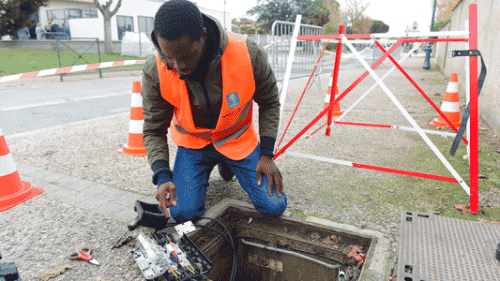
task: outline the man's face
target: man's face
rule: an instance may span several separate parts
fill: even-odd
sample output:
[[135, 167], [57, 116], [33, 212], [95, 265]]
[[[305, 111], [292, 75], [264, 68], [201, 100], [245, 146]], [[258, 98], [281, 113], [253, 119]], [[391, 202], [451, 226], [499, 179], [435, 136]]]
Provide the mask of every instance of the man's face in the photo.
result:
[[195, 70], [203, 54], [203, 48], [206, 37], [206, 30], [203, 30], [200, 40], [194, 40], [187, 35], [181, 37], [173, 40], [167, 40], [157, 35], [157, 39], [160, 49], [163, 54], [167, 58], [168, 62], [179, 74], [186, 75], [192, 74]]

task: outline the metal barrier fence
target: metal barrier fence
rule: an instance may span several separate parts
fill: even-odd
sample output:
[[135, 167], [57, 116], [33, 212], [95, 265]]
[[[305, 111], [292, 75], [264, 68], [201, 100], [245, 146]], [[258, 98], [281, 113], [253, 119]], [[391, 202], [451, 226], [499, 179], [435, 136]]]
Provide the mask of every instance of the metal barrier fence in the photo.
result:
[[[88, 53], [98, 54], [99, 62], [101, 62], [99, 38], [78, 38], [72, 37], [71, 40], [75, 41], [79, 39], [87, 41], [92, 40], [96, 41], [90, 41], [91, 43], [85, 50], [82, 54], [76, 51], [71, 47], [67, 44], [66, 44], [68, 40], [57, 38], [55, 38], [56, 42], [56, 46], [58, 57], [60, 67], [63, 67], [61, 60], [61, 55], [63, 54], [67, 56], [68, 52], [63, 52], [64, 47], [79, 57], [70, 65], [64, 65], [64, 67], [67, 67], [75, 65], [75, 63], [81, 59], [90, 64], [83, 56]], [[97, 70], [101, 79], [102, 79], [102, 72], [100, 68]], [[62, 83], [64, 74], [60, 74], [60, 79]], [[97, 49], [97, 53], [96, 51], [91, 49]]]
[[262, 47], [266, 46], [272, 43], [273, 37], [272, 39], [272, 35], [268, 34], [252, 34], [247, 37]]
[[[293, 36], [293, 31], [295, 23], [282, 21], [275, 21], [272, 26], [271, 34], [272, 36], [272, 45], [267, 46], [267, 53], [269, 61], [278, 81], [282, 82], [284, 79], [288, 55], [291, 46], [290, 42]], [[321, 50], [319, 42], [311, 41], [299, 41], [297, 44], [296, 53], [294, 57], [293, 66], [290, 79], [295, 79], [305, 77], [309, 77], [313, 68], [316, 63]], [[323, 35], [323, 28], [319, 26], [301, 24], [300, 27], [299, 35]], [[316, 81], [317, 75], [321, 73], [322, 69], [321, 62], [315, 74], [314, 80], [317, 84], [318, 88], [320, 89], [319, 83]]]

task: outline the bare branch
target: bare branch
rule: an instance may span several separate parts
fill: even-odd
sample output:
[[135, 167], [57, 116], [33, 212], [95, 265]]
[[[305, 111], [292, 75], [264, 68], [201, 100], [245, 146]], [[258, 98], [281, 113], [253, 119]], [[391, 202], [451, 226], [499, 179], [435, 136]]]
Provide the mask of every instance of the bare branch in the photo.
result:
[[100, 11], [104, 16], [104, 12], [105, 14], [104, 10], [105, 11], [101, 4], [97, 1], [99, 0], [93, 0], [93, 1], [96, 6]]
[[[115, 15], [120, 7], [121, 7], [122, 0], [118, 0], [118, 2], [116, 6], [113, 10], [113, 11], [110, 12], [110, 15], [111, 17]], [[112, 3], [112, 0], [111, 1]]]

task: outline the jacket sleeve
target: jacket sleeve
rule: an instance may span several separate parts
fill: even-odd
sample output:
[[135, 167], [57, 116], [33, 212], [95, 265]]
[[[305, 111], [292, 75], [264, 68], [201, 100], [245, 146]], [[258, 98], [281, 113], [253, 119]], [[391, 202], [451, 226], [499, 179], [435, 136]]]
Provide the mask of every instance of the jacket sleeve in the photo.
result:
[[[280, 108], [279, 93], [277, 85], [277, 81], [269, 63], [268, 62], [266, 52], [254, 42], [251, 40], [247, 40], [247, 44], [251, 59], [256, 89], [254, 96], [254, 101], [259, 105], [259, 133], [261, 142], [260, 147], [263, 154], [272, 155], [277, 135], [280, 116], [279, 117]], [[272, 153], [268, 153], [270, 149]]]
[[159, 170], [171, 174], [169, 163], [169, 150], [167, 140], [167, 132], [173, 116], [174, 107], [164, 99], [161, 95], [156, 57], [152, 54], [146, 61], [143, 69], [142, 86], [141, 92], [143, 101], [143, 113], [144, 117], [143, 134], [143, 142], [147, 151], [148, 161], [152, 169], [155, 173], [153, 177], [153, 183], [157, 184], [156, 180]]

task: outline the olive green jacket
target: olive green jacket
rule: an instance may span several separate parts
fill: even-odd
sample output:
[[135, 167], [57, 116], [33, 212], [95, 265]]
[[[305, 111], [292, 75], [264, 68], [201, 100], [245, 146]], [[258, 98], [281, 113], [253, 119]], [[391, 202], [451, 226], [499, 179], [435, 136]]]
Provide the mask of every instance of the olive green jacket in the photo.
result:
[[[143, 68], [142, 89], [144, 123], [143, 128], [143, 141], [147, 151], [148, 160], [154, 172], [158, 169], [153, 166], [158, 160], [166, 160], [168, 164], [169, 154], [166, 135], [173, 116], [173, 106], [164, 99], [161, 94], [156, 56], [151, 54], [147, 59]], [[273, 149], [277, 134], [279, 119], [279, 111], [280, 105], [276, 78], [267, 60], [266, 52], [251, 40], [247, 40], [247, 47], [250, 55], [256, 88], [253, 99], [259, 105], [259, 132], [262, 150], [263, 138], [268, 140], [272, 138], [271, 150]], [[217, 28], [220, 34], [219, 50], [209, 65], [204, 85], [188, 77], [185, 78], [193, 114], [194, 123], [198, 126], [204, 127], [198, 124], [205, 124], [208, 116], [213, 116], [214, 110], [219, 115], [222, 102], [222, 85], [221, 58], [228, 41], [228, 36], [218, 21], [203, 14], [206, 26], [210, 23], [214, 32]], [[158, 51], [161, 60], [168, 65], [166, 58]], [[203, 88], [206, 88], [209, 100], [208, 104], [206, 100]], [[207, 27], [207, 37], [210, 36], [210, 31]], [[270, 141], [264, 141], [268, 146]], [[155, 41], [156, 48], [159, 49]], [[210, 109], [207, 104], [211, 105]]]

